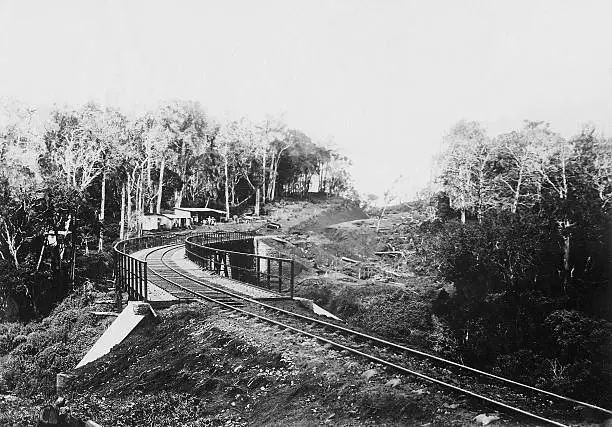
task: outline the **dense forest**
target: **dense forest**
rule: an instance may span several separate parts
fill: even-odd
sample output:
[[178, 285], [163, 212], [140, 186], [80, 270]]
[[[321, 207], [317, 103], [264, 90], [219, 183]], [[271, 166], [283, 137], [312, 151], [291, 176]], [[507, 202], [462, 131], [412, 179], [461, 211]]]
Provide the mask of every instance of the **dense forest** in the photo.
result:
[[442, 294], [435, 308], [453, 329], [457, 350], [465, 362], [491, 366], [497, 371], [526, 382], [600, 402], [609, 402], [612, 379], [612, 285], [611, 281], [612, 197], [612, 139], [599, 135], [592, 127], [586, 127], [576, 136], [566, 140], [543, 122], [525, 122], [523, 129], [490, 137], [479, 123], [463, 121], [452, 128], [445, 138], [444, 150], [439, 160], [439, 181], [442, 191], [434, 195], [437, 219], [424, 225], [431, 238], [426, 242], [435, 255], [438, 271], [455, 284], [456, 294]]
[[[280, 195], [292, 195], [315, 191], [338, 195], [352, 190], [347, 168], [350, 161], [328, 145], [315, 142], [302, 131], [289, 128], [281, 119], [270, 117], [256, 123], [245, 118], [223, 122], [213, 119], [199, 103], [179, 100], [162, 103], [155, 109], [139, 115], [129, 115], [119, 110], [90, 103], [80, 107], [56, 107], [46, 114], [14, 100], [4, 100], [0, 106], [0, 290], [4, 316], [25, 320], [43, 315], [67, 292], [81, 268], [103, 271], [110, 262], [104, 248], [115, 239], [141, 234], [143, 215], [177, 207], [211, 207], [224, 210], [226, 218], [272, 201]], [[93, 253], [86, 265], [75, 262], [77, 255]], [[99, 264], [92, 263], [97, 256]]]

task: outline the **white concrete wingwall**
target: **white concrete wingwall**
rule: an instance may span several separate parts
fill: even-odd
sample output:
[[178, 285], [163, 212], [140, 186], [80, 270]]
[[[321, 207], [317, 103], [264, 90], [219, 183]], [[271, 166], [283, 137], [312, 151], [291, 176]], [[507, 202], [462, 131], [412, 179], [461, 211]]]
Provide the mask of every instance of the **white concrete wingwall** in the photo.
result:
[[331, 318], [338, 321], [342, 321], [342, 319], [329, 312], [316, 304], [312, 300], [304, 298], [298, 297], [294, 297], [294, 299], [300, 302], [305, 308], [309, 309], [315, 313], [315, 314]]
[[76, 368], [83, 366], [109, 353], [113, 346], [119, 344], [148, 316], [154, 314], [149, 304], [134, 301], [130, 301], [126, 307], [97, 341], [78, 364]]

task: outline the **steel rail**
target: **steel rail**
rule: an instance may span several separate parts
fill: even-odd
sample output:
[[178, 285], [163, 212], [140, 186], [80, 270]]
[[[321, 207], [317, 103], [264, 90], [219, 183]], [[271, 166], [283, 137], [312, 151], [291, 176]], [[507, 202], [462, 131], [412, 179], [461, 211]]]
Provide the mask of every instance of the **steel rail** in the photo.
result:
[[408, 347], [338, 325], [328, 322], [288, 311], [223, 289], [221, 289], [188, 276], [164, 263], [164, 265], [183, 277], [224, 293], [230, 296], [244, 300], [274, 311], [333, 329], [390, 347], [406, 352], [440, 362], [449, 365], [483, 376], [497, 380], [503, 383], [509, 384], [552, 397], [566, 402], [584, 406], [607, 414], [612, 415], [612, 410], [607, 409], [590, 403], [577, 400], [506, 378], [462, 364], [428, 353]]
[[[326, 343], [351, 353], [392, 368], [400, 372], [420, 378], [494, 405], [515, 413], [552, 425], [563, 427], [568, 427], [567, 425], [538, 415], [493, 399], [429, 376], [375, 356], [315, 334], [246, 310], [226, 304], [211, 297], [189, 289], [151, 270], [155, 274], [174, 285], [205, 300], [210, 301], [225, 308], [239, 312], [247, 316], [254, 317], [264, 321]], [[165, 267], [185, 278], [209, 288], [228, 294], [240, 299], [296, 317], [303, 318], [312, 322], [324, 324], [335, 328], [338, 326], [326, 322], [289, 312], [249, 298], [219, 289], [201, 281], [188, 276], [168, 265], [163, 259], [164, 255], [181, 245], [174, 245], [167, 248], [162, 248], [149, 252], [146, 257], [159, 250], [166, 249], [160, 258]], [[387, 343], [387, 341], [348, 329], [339, 327], [342, 330], [379, 343]]]

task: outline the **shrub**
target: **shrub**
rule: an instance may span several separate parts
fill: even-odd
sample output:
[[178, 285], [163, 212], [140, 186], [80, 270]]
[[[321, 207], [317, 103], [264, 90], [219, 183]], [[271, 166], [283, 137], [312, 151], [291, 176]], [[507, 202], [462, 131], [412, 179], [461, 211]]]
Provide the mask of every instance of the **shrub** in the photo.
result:
[[107, 278], [112, 276], [113, 261], [111, 252], [92, 252], [86, 256], [77, 257], [76, 272], [78, 276], [97, 282], [102, 282]]
[[412, 342], [423, 337], [423, 332], [431, 330], [430, 317], [430, 309], [429, 305], [412, 297], [404, 292], [399, 291], [391, 293], [380, 294], [369, 297], [362, 297], [361, 306], [350, 320], [360, 326], [386, 337], [398, 340], [405, 341], [410, 337]]
[[545, 383], [545, 378], [548, 372], [546, 362], [540, 354], [528, 349], [522, 349], [512, 353], [500, 355], [497, 359], [493, 371], [497, 374], [528, 384], [541, 386]]
[[612, 351], [612, 324], [601, 320], [596, 320], [574, 310], [556, 310], [549, 315], [544, 322], [548, 337], [549, 372], [547, 386], [556, 391], [576, 396], [587, 397], [595, 401], [607, 402], [611, 395], [610, 384], [612, 384], [612, 368], [609, 362]]
[[432, 314], [431, 319], [432, 331], [428, 338], [431, 348], [436, 352], [442, 355], [453, 358], [459, 354], [458, 350], [459, 348], [456, 337], [454, 335], [450, 327], [434, 314]]

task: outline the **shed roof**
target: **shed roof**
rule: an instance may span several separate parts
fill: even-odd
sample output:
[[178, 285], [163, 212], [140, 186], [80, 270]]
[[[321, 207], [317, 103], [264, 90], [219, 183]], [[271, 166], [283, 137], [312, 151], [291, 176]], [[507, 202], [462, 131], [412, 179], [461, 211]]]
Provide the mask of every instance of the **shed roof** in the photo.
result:
[[175, 208], [175, 209], [190, 212], [213, 212], [223, 214], [225, 213], [225, 211], [209, 208], [192, 208], [183, 207], [179, 208]]
[[[186, 217], [178, 215], [167, 213], [160, 215], [166, 217], [170, 219], [185, 219]], [[188, 218], [186, 219], [191, 219], [189, 218]]]

